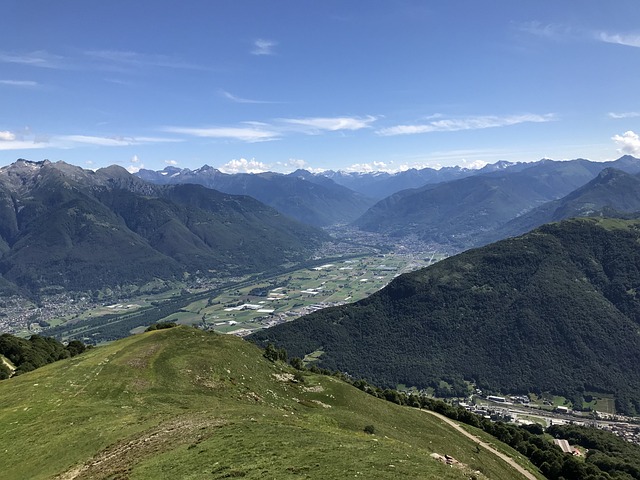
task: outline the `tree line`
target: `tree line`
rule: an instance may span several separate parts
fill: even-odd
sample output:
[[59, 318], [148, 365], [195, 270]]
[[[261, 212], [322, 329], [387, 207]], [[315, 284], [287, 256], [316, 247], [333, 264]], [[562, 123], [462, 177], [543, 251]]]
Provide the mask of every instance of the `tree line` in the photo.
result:
[[[46, 337], [38, 335], [33, 335], [28, 339], [17, 337], [10, 334], [2, 334], [0, 337], [0, 354], [10, 360], [16, 368], [14, 374], [17, 375], [31, 371], [50, 363], [63, 359], [73, 357], [85, 351], [87, 347], [80, 340], [72, 340], [66, 345], [51, 337]], [[11, 377], [11, 371], [4, 363], [0, 363], [0, 379], [5, 379]]]

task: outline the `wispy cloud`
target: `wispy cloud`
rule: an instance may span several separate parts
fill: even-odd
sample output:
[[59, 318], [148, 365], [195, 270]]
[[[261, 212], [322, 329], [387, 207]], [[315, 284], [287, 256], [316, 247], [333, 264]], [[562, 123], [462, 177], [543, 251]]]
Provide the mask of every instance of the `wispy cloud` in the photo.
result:
[[602, 41], [608, 43], [640, 48], [640, 34], [611, 34], [604, 32], [600, 32], [598, 38]]
[[302, 127], [308, 133], [318, 133], [322, 131], [357, 130], [370, 127], [372, 123], [376, 121], [377, 118], [373, 116], [368, 116], [364, 117], [318, 117], [294, 119], [280, 119], [280, 121], [293, 126]]
[[254, 159], [247, 160], [247, 159], [242, 158], [240, 159], [234, 159], [219, 168], [221, 172], [230, 174], [233, 173], [259, 173], [269, 171], [270, 168], [269, 165], [265, 164]]
[[254, 55], [275, 55], [274, 48], [277, 44], [277, 42], [271, 40], [261, 39], [257, 39], [254, 43], [254, 49], [250, 52]]
[[35, 52], [23, 53], [0, 52], [0, 63], [11, 63], [42, 68], [59, 69], [67, 68], [69, 67], [68, 63], [64, 57], [57, 55], [51, 54], [45, 51], [33, 51]]
[[622, 135], [616, 135], [612, 137], [612, 140], [619, 146], [618, 151], [619, 153], [632, 155], [636, 156], [640, 155], [640, 137], [635, 132], [631, 131], [627, 131]]
[[236, 96], [231, 93], [224, 90], [219, 90], [220, 94], [225, 98], [231, 101], [236, 103], [247, 104], [272, 104], [277, 102], [268, 101], [262, 100], [249, 99], [241, 97]]
[[56, 138], [63, 143], [71, 145], [76, 144], [92, 145], [97, 146], [128, 146], [138, 144], [133, 138], [117, 137], [106, 137], [82, 135], [64, 135]]
[[210, 70], [206, 67], [190, 63], [174, 57], [160, 54], [149, 54], [130, 51], [104, 50], [92, 50], [77, 52], [69, 56], [64, 56], [41, 50], [27, 53], [5, 52], [0, 52], [0, 63], [11, 63], [41, 68], [75, 70], [96, 70], [120, 72], [152, 67], [159, 68], [185, 69], [196, 70]]
[[47, 146], [47, 144], [41, 141], [41, 139], [33, 135], [8, 131], [0, 131], [0, 151], [25, 150], [43, 148]]
[[165, 55], [157, 54], [147, 54], [130, 51], [104, 50], [93, 50], [83, 52], [86, 57], [98, 63], [101, 68], [117, 70], [129, 68], [138, 68], [149, 67], [198, 70], [205, 70], [205, 67], [180, 60], [180, 59]]
[[616, 119], [624, 119], [631, 118], [640, 117], [640, 112], [610, 112], [607, 114], [609, 118]]
[[31, 88], [38, 87], [39, 83], [35, 81], [27, 80], [0, 80], [0, 85], [12, 86], [13, 87]]
[[19, 150], [43, 148], [51, 148], [70, 149], [90, 146], [103, 147], [116, 147], [140, 145], [171, 142], [180, 142], [184, 140], [177, 138], [134, 136], [100, 136], [77, 134], [64, 135], [50, 134], [35, 134], [27, 129], [25, 132], [18, 133], [7, 131], [0, 131], [0, 150]]
[[344, 130], [357, 130], [369, 127], [371, 123], [375, 121], [376, 117], [368, 116], [366, 117], [325, 117], [277, 119], [270, 123], [253, 121], [247, 121], [238, 126], [194, 127], [172, 126], [163, 127], [162, 131], [172, 133], [207, 138], [216, 138], [242, 141], [251, 143], [275, 140], [290, 134], [319, 134], [323, 132], [332, 132]]
[[151, 137], [110, 136], [71, 135], [52, 136], [51, 142], [55, 145], [70, 147], [81, 145], [106, 146], [129, 146], [156, 143], [181, 142], [181, 139], [173, 138]]
[[533, 21], [529, 22], [512, 24], [518, 30], [532, 35], [549, 39], [557, 40], [579, 36], [573, 27], [567, 25], [550, 23], [546, 24], [538, 21]]
[[522, 114], [520, 115], [496, 116], [480, 116], [452, 119], [447, 119], [437, 120], [422, 124], [404, 125], [399, 125], [378, 130], [377, 133], [382, 136], [404, 135], [417, 134], [436, 132], [446, 132], [492, 128], [509, 126], [524, 123], [540, 123], [552, 121], [557, 117], [553, 114]]
[[238, 140], [253, 143], [274, 140], [280, 137], [280, 133], [256, 126], [238, 127], [221, 127], [203, 128], [181, 127], [170, 127], [162, 128], [163, 131], [171, 133], [188, 135], [197, 137], [210, 138], [214, 138]]

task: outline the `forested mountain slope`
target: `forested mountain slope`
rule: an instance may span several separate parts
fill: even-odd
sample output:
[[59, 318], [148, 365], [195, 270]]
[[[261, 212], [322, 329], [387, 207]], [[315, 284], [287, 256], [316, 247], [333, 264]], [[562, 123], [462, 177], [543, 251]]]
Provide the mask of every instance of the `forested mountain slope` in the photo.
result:
[[126, 284], [140, 284], [156, 279], [181, 279], [184, 272], [223, 275], [268, 269], [288, 262], [304, 260], [310, 256], [314, 248], [329, 238], [320, 231], [286, 218], [273, 209], [249, 197], [227, 195], [197, 185], [157, 186], [142, 181], [119, 167], [114, 166], [94, 172], [60, 162], [30, 162], [22, 160], [0, 170], [0, 274], [5, 291], [17, 289], [32, 295], [68, 290], [83, 291]]
[[235, 174], [226, 174], [206, 165], [196, 170], [168, 167], [161, 171], [141, 170], [135, 175], [150, 182], [162, 185], [197, 184], [229, 194], [250, 196], [274, 208], [285, 215], [307, 224], [320, 227], [341, 223], [349, 223], [356, 219], [375, 202], [366, 196], [349, 189], [323, 177], [321, 181], [312, 178], [314, 177], [298, 171], [288, 175], [269, 172], [254, 174], [239, 173]]
[[543, 224], [564, 219], [585, 216], [602, 215], [604, 210], [610, 212], [632, 213], [640, 211], [640, 177], [636, 174], [630, 174], [614, 168], [606, 168], [596, 178], [562, 198], [542, 205], [521, 216], [517, 217], [496, 230], [488, 233], [482, 242], [488, 242], [525, 233]]
[[377, 203], [353, 224], [363, 230], [385, 233], [400, 237], [413, 233], [423, 240], [458, 250], [480, 245], [495, 231], [508, 222], [550, 201], [557, 200], [589, 182], [605, 168], [614, 167], [632, 173], [640, 172], [640, 160], [627, 156], [612, 162], [599, 163], [581, 159], [569, 161], [555, 161], [547, 160], [536, 162], [525, 168], [521, 165], [487, 173], [399, 192]]
[[579, 405], [585, 391], [609, 392], [615, 394], [618, 410], [627, 412], [640, 411], [640, 237], [640, 221], [593, 219], [572, 220], [544, 226], [524, 236], [506, 240], [451, 257], [425, 269], [400, 276], [384, 289], [357, 303], [327, 309], [255, 334], [250, 338], [259, 343], [270, 341], [287, 349], [291, 355], [300, 356], [322, 349], [321, 365], [390, 386], [401, 384], [439, 388], [441, 395], [463, 387], [462, 380], [474, 381], [481, 389], [517, 393], [549, 391], [570, 397]]

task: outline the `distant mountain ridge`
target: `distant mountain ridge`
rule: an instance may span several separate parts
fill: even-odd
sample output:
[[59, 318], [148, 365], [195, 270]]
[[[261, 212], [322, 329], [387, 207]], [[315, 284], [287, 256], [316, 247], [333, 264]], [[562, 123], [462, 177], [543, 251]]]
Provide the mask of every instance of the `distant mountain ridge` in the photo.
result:
[[342, 223], [349, 223], [361, 216], [375, 201], [323, 177], [319, 179], [299, 171], [287, 175], [270, 172], [255, 174], [227, 174], [206, 165], [196, 170], [167, 167], [162, 171], [140, 170], [136, 175], [140, 178], [158, 185], [197, 184], [229, 194], [250, 196], [301, 222], [318, 227], [322, 227]]
[[596, 215], [609, 216], [619, 213], [631, 213], [640, 211], [640, 176], [636, 174], [630, 174], [612, 167], [608, 167], [601, 171], [596, 178], [560, 199], [549, 202], [528, 212], [521, 216], [515, 218], [496, 230], [488, 233], [482, 241], [488, 243], [494, 240], [522, 234], [545, 223], [554, 222], [570, 218], [592, 216]]
[[382, 290], [359, 302], [323, 310], [255, 334], [249, 338], [259, 343], [270, 342], [287, 349], [290, 355], [301, 357], [321, 350], [320, 367], [342, 370], [387, 386], [402, 384], [441, 389], [440, 394], [464, 391], [464, 380], [472, 380], [483, 390], [517, 393], [548, 391], [571, 398], [579, 406], [586, 391], [607, 392], [615, 395], [617, 409], [622, 412], [640, 412], [640, 299], [640, 221], [599, 218], [569, 220], [544, 226], [525, 235], [461, 253], [419, 271], [400, 276]]
[[426, 185], [446, 182], [480, 174], [506, 170], [515, 171], [524, 168], [530, 164], [520, 162], [516, 163], [501, 160], [492, 164], [488, 164], [478, 170], [459, 166], [445, 167], [438, 169], [427, 167], [420, 169], [414, 168], [393, 173], [380, 171], [374, 172], [349, 172], [328, 170], [314, 175], [318, 177], [327, 177], [339, 184], [379, 200], [403, 190], [422, 187]]
[[250, 197], [228, 195], [196, 185], [156, 186], [139, 179], [120, 167], [113, 166], [94, 172], [60, 162], [32, 162], [21, 160], [0, 170], [0, 286], [36, 294], [49, 291], [98, 289], [125, 284], [138, 284], [157, 279], [180, 279], [185, 272], [228, 275], [271, 268], [284, 263], [306, 259], [317, 245], [329, 239], [323, 232], [291, 220]]
[[530, 164], [500, 169], [487, 173], [399, 192], [377, 203], [353, 224], [364, 230], [384, 233], [400, 237], [409, 234], [415, 234], [425, 241], [460, 250], [501, 238], [492, 234], [510, 221], [548, 202], [559, 199], [593, 179], [605, 168], [614, 167], [632, 173], [640, 172], [640, 160], [628, 155], [612, 162], [593, 162], [582, 159], [567, 161], [544, 160]]

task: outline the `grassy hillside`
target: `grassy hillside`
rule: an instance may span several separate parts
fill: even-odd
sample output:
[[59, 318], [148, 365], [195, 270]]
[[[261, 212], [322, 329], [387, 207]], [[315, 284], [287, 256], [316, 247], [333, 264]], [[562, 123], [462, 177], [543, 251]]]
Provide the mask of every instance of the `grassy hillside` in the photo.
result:
[[[470, 478], [471, 471], [480, 470], [476, 478], [522, 478], [489, 451], [478, 452], [474, 443], [429, 414], [374, 398], [335, 378], [304, 372], [303, 383], [293, 381], [290, 368], [267, 361], [255, 346], [239, 339], [181, 327], [131, 337], [0, 383], [0, 445], [3, 479], [82, 478], [117, 478], [146, 479], [171, 478], [210, 479], [240, 477], [252, 479], [335, 478], [424, 478], [455, 479]], [[458, 469], [447, 466], [430, 457], [432, 453], [450, 454], [468, 467]], [[375, 426], [375, 436], [363, 432], [365, 425]]]
[[464, 394], [467, 388], [464, 380], [474, 381], [482, 390], [521, 393], [550, 391], [572, 399], [575, 405], [581, 406], [584, 392], [593, 391], [615, 394], [618, 412], [640, 412], [640, 335], [640, 299], [637, 294], [640, 283], [640, 221], [594, 219], [572, 220], [545, 226], [529, 234], [456, 255], [425, 269], [398, 277], [384, 289], [357, 303], [324, 310], [255, 334], [251, 338], [259, 342], [269, 341], [286, 348], [291, 355], [301, 356], [321, 349], [320, 365], [333, 370], [347, 371], [357, 377], [367, 378], [377, 384], [394, 387], [398, 384], [435, 388], [439, 395]]

